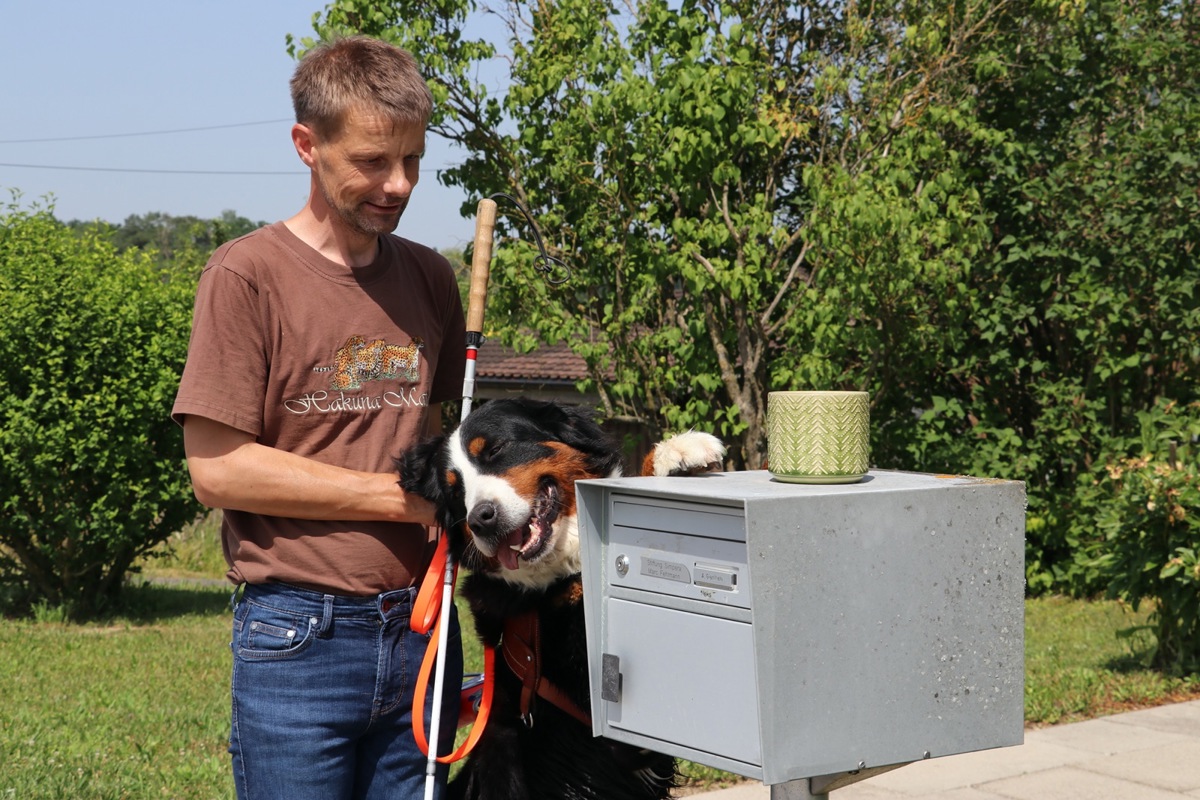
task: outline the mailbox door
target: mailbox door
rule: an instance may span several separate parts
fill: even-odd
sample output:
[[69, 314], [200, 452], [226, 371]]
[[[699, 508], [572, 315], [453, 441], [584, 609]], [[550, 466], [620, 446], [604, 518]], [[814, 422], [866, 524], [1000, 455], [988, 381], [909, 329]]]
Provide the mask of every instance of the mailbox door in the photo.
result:
[[620, 659], [620, 701], [604, 703], [609, 726], [760, 767], [761, 757], [752, 625], [628, 600], [608, 599], [608, 643], [604, 653]]

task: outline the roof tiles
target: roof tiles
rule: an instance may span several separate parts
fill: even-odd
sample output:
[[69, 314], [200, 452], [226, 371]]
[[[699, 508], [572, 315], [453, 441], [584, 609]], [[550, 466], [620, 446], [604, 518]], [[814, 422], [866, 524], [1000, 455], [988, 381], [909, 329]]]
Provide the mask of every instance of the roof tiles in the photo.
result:
[[574, 382], [586, 377], [586, 365], [583, 358], [573, 353], [565, 344], [543, 345], [530, 353], [518, 354], [510, 347], [494, 342], [485, 342], [478, 352], [476, 369], [478, 379], [501, 381], [546, 382]]

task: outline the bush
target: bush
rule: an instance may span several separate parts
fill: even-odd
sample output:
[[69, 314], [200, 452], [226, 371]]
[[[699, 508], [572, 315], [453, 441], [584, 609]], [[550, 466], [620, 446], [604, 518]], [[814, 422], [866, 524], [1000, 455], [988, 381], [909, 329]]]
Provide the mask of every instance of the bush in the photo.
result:
[[188, 277], [170, 278], [155, 269], [149, 255], [133, 252], [119, 254], [108, 239], [94, 230], [75, 234], [44, 210], [20, 211], [14, 202], [0, 218], [0, 393], [6, 400], [0, 408], [0, 589], [7, 604], [61, 606], [70, 618], [99, 614], [120, 591], [125, 574], [135, 559], [197, 516], [200, 509], [191, 492], [183, 456], [181, 432], [168, 416], [186, 352], [194, 285]]
[[[1182, 408], [1171, 402], [1138, 416], [1144, 433], [1140, 454], [1110, 459], [1098, 476], [1079, 492], [1085, 507], [1076, 520], [1077, 538], [1088, 543], [1082, 548], [1079, 560], [1095, 571], [1108, 587], [1108, 595], [1130, 604], [1136, 611], [1143, 600], [1154, 603], [1148, 626], [1157, 639], [1152, 665], [1176, 675], [1200, 672], [1200, 509], [1200, 484], [1193, 446], [1200, 434], [1200, 402]], [[1089, 518], [1095, 519], [1095, 531], [1077, 529]]]
[[1074, 556], [1096, 538], [1090, 499], [1079, 494], [1106, 463], [1141, 454], [1138, 414], [1151, 413], [1160, 397], [1186, 404], [1200, 398], [1200, 282], [1196, 244], [1200, 239], [1200, 138], [1200, 53], [1196, 15], [1182, 14], [1178, 3], [1098, 2], [1009, 6], [1019, 14], [991, 44], [995, 53], [984, 61], [1004, 77], [981, 83], [974, 109], [981, 123], [1002, 137], [964, 148], [963, 164], [974, 168], [982, 213], [994, 233], [988, 248], [970, 263], [959, 298], [970, 306], [965, 338], [957, 334], [954, 318], [939, 314], [930, 325], [967, 344], [940, 355], [926, 382], [933, 397], [912, 393], [921, 421], [896, 425], [913, 467], [1019, 479], [1028, 484], [1027, 583], [1030, 593], [1066, 592], [1080, 597], [1105, 589], [1093, 565]]

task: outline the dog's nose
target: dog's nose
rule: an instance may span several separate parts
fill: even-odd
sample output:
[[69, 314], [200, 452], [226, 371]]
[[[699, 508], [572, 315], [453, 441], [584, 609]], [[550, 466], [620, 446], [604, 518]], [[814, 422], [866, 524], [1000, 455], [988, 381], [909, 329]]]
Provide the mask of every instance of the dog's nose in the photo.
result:
[[494, 533], [498, 516], [498, 510], [495, 504], [489, 501], [477, 503], [468, 514], [467, 525], [475, 536], [485, 537]]

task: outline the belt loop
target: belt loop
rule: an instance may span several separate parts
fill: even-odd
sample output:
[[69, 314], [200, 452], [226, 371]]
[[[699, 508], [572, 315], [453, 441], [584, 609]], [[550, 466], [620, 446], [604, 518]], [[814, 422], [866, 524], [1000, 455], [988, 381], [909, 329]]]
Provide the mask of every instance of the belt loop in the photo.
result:
[[332, 627], [333, 617], [333, 608], [335, 597], [330, 594], [323, 594], [323, 616], [316, 628], [315, 632], [318, 636], [323, 637], [327, 635]]
[[378, 607], [381, 615], [386, 618], [391, 611], [398, 606], [403, 605], [408, 616], [413, 617], [416, 612], [414, 607], [417, 594], [417, 587], [409, 587], [403, 590], [393, 590], [380, 595]]
[[244, 590], [246, 585], [244, 582], [236, 584], [230, 596], [229, 605], [231, 611], [236, 611], [240, 594], [244, 594]]

